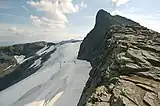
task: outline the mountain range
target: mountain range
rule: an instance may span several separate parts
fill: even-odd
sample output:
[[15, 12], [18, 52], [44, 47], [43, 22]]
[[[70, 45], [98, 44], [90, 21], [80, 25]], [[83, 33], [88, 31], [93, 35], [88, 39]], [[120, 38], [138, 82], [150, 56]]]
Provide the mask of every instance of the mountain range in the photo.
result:
[[140, 25], [140, 24], [124, 17], [117, 15], [113, 16], [109, 13], [102, 9], [97, 12], [94, 28], [87, 34], [83, 41], [79, 40], [70, 40], [57, 43], [47, 42], [39, 42], [13, 45], [0, 47], [0, 106], [77, 106], [149, 106], [160, 106], [160, 34], [157, 32]]

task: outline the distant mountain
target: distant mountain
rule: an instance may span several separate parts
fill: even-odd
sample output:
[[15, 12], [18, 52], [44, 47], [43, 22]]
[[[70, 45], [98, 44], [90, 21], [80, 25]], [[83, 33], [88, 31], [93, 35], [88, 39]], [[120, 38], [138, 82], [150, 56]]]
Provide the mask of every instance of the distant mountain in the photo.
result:
[[19, 44], [11, 46], [8, 46], [0, 47], [0, 86], [0, 90], [2, 90], [18, 82], [32, 74], [36, 72], [41, 66], [41, 65], [38, 67], [28, 67], [31, 66], [34, 62], [34, 61], [41, 58], [42, 62], [40, 63], [42, 64], [47, 60], [49, 59], [50, 54], [54, 52], [56, 49], [56, 48], [47, 53], [46, 53], [42, 55], [38, 55], [37, 53], [40, 49], [44, 48], [46, 49], [52, 46], [53, 46], [57, 45], [53, 43], [41, 42], [34, 42], [36, 43]]
[[76, 106], [86, 82], [89, 76], [89, 72], [91, 68], [89, 62], [77, 60], [78, 51], [80, 46], [81, 40], [73, 40], [62, 41], [58, 43], [36, 42], [35, 43], [19, 44], [11, 46], [0, 47], [0, 102], [0, 106], [25, 106], [23, 105], [32, 106], [53, 106], [51, 105], [58, 106]]
[[86, 60], [90, 62], [93, 67], [89, 74], [90, 76], [83, 91], [82, 95], [78, 104], [78, 106], [160, 106], [160, 100], [159, 96], [160, 89], [159, 84], [160, 86], [160, 74], [159, 76], [160, 68], [160, 35], [159, 33], [142, 26], [138, 23], [124, 17], [118, 16], [111, 16], [107, 11], [101, 10], [97, 13], [95, 26], [84, 39], [81, 45], [79, 50], [78, 59]]

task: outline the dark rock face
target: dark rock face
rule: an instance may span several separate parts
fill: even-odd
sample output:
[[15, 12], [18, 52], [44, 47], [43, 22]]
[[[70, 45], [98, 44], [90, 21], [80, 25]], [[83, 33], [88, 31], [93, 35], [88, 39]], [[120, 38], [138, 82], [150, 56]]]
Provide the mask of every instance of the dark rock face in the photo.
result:
[[[57, 44], [52, 43], [42, 42], [34, 42], [36, 43], [19, 44], [11, 46], [0, 47], [0, 91], [20, 81], [25, 78], [34, 73], [40, 68], [42, 67], [43, 63], [49, 59], [51, 54], [56, 50], [56, 48], [53, 50], [47, 53], [40, 55], [38, 55], [35, 53], [46, 46], [48, 48]], [[17, 56], [24, 55], [26, 60], [21, 64], [17, 63], [17, 61], [14, 56], [17, 55], [19, 55]], [[30, 67], [36, 60], [40, 59], [41, 59], [41, 65], [38, 67]], [[8, 67], [10, 68], [7, 68]]]
[[[0, 47], [0, 55], [25, 55], [26, 57], [27, 58], [35, 54], [38, 50], [42, 48], [46, 45], [47, 45], [47, 42], [34, 42], [36, 43], [31, 43], [21, 44], [17, 44], [12, 46], [8, 46]], [[51, 44], [48, 43], [48, 45], [54, 45], [50, 43]]]
[[[79, 53], [79, 59], [85, 59], [91, 62], [93, 67], [90, 73], [90, 77], [87, 82], [79, 102], [77, 106], [160, 106], [160, 46], [160, 34], [156, 32], [146, 28], [125, 18], [118, 16], [120, 18], [115, 17], [110, 17], [109, 23], [115, 23], [110, 20], [116, 20], [115, 24], [111, 24], [108, 26], [106, 26], [106, 30], [102, 33], [100, 28], [98, 29], [94, 28], [87, 36], [84, 40], [81, 46]], [[96, 38], [104, 36], [100, 40], [96, 41]], [[116, 24], [118, 19], [122, 23]], [[107, 16], [109, 16], [107, 12]]]
[[103, 10], [99, 10], [96, 17], [96, 20], [95, 27], [91, 30], [92, 31], [88, 33], [87, 37], [85, 37], [85, 38], [82, 44], [81, 44], [78, 56], [78, 59], [82, 59], [90, 61], [92, 65], [97, 63], [93, 63], [95, 62], [93, 61], [96, 56], [98, 52], [97, 52], [98, 50], [103, 44], [105, 40], [106, 36], [106, 32], [108, 32], [110, 27], [110, 26], [115, 25], [122, 25], [120, 24], [129, 25], [139, 25], [139, 24], [126, 18], [124, 18], [120, 16], [116, 15], [117, 16], [111, 16], [110, 13], [107, 12]]

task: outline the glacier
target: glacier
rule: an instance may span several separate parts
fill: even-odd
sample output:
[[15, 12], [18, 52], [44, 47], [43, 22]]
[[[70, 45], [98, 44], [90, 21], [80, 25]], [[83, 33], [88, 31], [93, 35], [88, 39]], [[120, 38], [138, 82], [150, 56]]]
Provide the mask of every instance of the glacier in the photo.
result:
[[[37, 55], [41, 55], [52, 50], [56, 48], [55, 52], [51, 54], [50, 58], [45, 62], [44, 62], [42, 67], [37, 71], [33, 74], [24, 79], [17, 83], [0, 92], [0, 106], [76, 106], [81, 95], [86, 82], [89, 77], [89, 72], [92, 68], [89, 62], [80, 60], [77, 60], [78, 51], [81, 43], [81, 41], [78, 42], [58, 44], [54, 46], [48, 47], [47, 46], [43, 48], [36, 53]], [[42, 60], [38, 59], [29, 67], [37, 67], [40, 65], [41, 61]], [[25, 59], [22, 59], [23, 56], [22, 56], [18, 58], [20, 63]]]

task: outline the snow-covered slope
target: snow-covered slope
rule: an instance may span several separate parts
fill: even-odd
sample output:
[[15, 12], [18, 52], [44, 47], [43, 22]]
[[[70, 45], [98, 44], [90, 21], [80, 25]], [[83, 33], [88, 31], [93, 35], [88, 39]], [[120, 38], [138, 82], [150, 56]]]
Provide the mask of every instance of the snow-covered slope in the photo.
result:
[[[57, 50], [56, 48], [56, 50], [46, 62], [44, 62], [42, 67], [35, 73], [26, 78], [10, 87], [0, 92], [0, 106], [76, 106], [86, 82], [89, 76], [89, 71], [91, 67], [89, 63], [85, 61], [77, 60], [77, 56], [79, 48], [81, 42], [76, 42], [74, 43], [66, 43], [61, 45], [61, 44], [56, 45]], [[46, 52], [50, 51], [56, 47], [51, 47], [49, 48], [46, 47], [36, 53], [39, 55], [41, 55]], [[30, 67], [37, 67], [41, 64], [41, 59], [37, 59]]]

